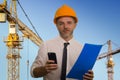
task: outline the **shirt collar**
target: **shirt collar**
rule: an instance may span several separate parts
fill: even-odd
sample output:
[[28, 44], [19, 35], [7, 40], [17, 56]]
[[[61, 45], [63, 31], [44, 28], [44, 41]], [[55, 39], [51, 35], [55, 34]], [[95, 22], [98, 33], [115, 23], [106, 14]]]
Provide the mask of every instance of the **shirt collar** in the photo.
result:
[[67, 43], [68, 42], [70, 43], [75, 39], [73, 38], [68, 41], [65, 41], [61, 36], [58, 36], [58, 40], [62, 42], [63, 43]]

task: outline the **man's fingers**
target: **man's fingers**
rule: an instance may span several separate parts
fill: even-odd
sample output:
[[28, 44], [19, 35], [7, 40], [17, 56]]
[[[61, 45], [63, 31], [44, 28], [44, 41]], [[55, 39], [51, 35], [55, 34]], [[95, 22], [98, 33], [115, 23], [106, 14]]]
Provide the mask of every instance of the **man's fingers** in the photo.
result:
[[46, 63], [45, 68], [48, 73], [52, 71], [53, 70], [57, 69], [57, 65], [56, 63], [55, 65], [53, 60], [48, 60]]
[[89, 70], [88, 73], [93, 74], [93, 71], [91, 70]]
[[89, 70], [87, 74], [86, 72], [83, 76], [83, 80], [93, 80], [94, 76], [94, 74], [92, 70]]
[[95, 76], [93, 74], [85, 73], [85, 75], [84, 76], [89, 78], [93, 78]]
[[55, 62], [53, 60], [49, 60], [45, 63], [48, 64], [53, 64]]
[[84, 75], [83, 78], [83, 80], [93, 80], [93, 77], [86, 75]]

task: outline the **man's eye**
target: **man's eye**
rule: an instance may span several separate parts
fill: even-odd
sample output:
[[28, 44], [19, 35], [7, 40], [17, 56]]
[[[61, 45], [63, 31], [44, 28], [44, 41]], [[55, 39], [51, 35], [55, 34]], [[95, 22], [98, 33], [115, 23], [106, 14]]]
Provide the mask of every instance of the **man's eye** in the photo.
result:
[[73, 22], [68, 22], [69, 25], [73, 24], [71, 23]]
[[64, 24], [62, 23], [58, 23], [59, 26], [62, 26]]

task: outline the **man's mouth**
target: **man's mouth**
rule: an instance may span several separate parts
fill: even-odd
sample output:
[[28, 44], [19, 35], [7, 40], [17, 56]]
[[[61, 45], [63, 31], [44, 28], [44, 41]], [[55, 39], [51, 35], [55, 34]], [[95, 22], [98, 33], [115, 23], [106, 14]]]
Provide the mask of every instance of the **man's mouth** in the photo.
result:
[[69, 32], [69, 30], [65, 30], [62, 32]]

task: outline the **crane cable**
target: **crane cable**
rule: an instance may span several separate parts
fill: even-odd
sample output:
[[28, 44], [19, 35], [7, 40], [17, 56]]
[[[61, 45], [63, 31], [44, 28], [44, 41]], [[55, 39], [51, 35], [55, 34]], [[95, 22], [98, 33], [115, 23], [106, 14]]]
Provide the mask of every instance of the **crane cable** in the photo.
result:
[[118, 44], [112, 41], [112, 42], [119, 50], [120, 46]]
[[18, 3], [23, 12], [30, 23], [32, 27], [38, 36], [40, 39], [40, 37], [36, 29], [35, 28], [35, 27], [32, 23], [30, 19], [21, 5], [19, 1], [20, 0], [16, 0]]

